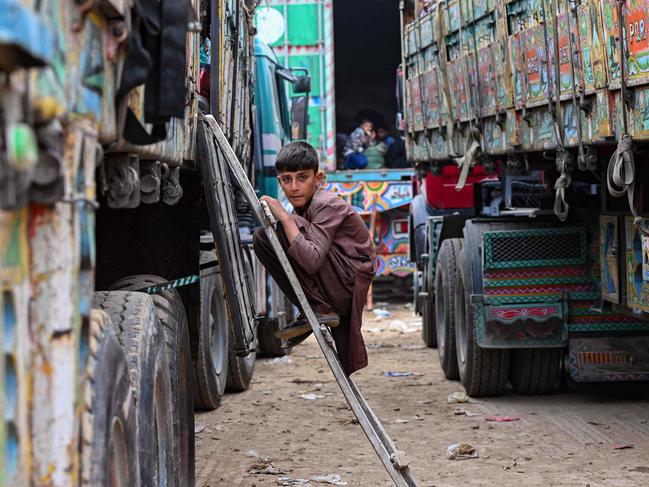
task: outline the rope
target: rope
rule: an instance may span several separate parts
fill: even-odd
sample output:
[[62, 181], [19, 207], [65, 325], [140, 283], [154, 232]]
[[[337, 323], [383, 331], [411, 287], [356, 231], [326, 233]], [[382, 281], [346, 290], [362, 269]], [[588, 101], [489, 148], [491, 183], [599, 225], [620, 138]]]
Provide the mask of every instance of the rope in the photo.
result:
[[560, 174], [559, 178], [555, 181], [555, 194], [554, 213], [561, 221], [565, 221], [567, 218], [569, 210], [569, 206], [565, 198], [565, 192], [571, 183], [571, 174], [574, 163], [574, 159], [571, 153], [564, 148], [557, 148], [556, 161], [556, 167]]

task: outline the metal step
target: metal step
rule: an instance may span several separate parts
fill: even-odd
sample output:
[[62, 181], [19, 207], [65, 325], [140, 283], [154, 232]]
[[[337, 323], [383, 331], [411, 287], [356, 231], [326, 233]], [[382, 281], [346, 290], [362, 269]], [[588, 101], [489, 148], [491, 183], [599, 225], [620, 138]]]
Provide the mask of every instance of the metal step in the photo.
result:
[[211, 131], [218, 146], [227, 160], [233, 179], [243, 191], [258, 219], [262, 224], [272, 246], [289, 279], [301, 306], [304, 311], [318, 343], [341, 390], [367, 437], [396, 486], [400, 487], [414, 486], [418, 485], [408, 465], [409, 461], [405, 452], [397, 450], [381, 423], [351, 379], [344, 372], [334, 348], [332, 339], [327, 329], [319, 325], [273, 228], [273, 222], [269, 219], [234, 152], [216, 121], [211, 115], [206, 115], [204, 119], [206, 128]]

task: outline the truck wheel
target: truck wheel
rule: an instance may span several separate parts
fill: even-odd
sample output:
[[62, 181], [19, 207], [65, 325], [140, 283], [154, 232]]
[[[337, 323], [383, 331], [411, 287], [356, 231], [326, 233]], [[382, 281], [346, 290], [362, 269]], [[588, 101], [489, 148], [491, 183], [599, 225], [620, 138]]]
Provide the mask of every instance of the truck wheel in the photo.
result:
[[443, 240], [438, 256], [435, 279], [435, 315], [438, 353], [441, 367], [447, 379], [454, 380], [459, 378], [457, 359], [455, 327], [455, 290], [457, 286], [458, 272], [458, 261], [463, 241], [458, 238]]
[[[230, 319], [229, 334], [229, 359], [227, 381], [227, 390], [235, 392], [238, 392], [247, 390], [252, 379], [256, 360], [257, 334], [258, 327], [255, 324], [255, 342], [253, 345], [254, 350], [247, 355], [242, 357], [236, 356], [234, 348], [234, 324]], [[245, 269], [249, 276], [253, 276], [252, 259], [249, 247], [244, 247], [242, 254], [244, 259]]]
[[484, 349], [479, 347], [476, 342], [474, 309], [471, 303], [471, 296], [473, 292], [473, 283], [470, 270], [468, 247], [464, 246], [460, 254], [458, 283], [455, 289], [454, 303], [455, 307], [456, 349], [460, 379], [469, 396], [482, 396], [499, 395], [504, 391], [508, 377], [510, 361], [510, 354], [508, 350], [490, 349]]
[[[174, 486], [194, 485], [194, 459], [195, 455], [194, 444], [194, 408], [193, 399], [194, 395], [193, 376], [187, 319], [181, 297], [174, 288], [151, 295], [155, 308], [156, 315], [162, 326], [169, 364], [172, 398], [171, 402], [173, 431], [173, 465], [175, 469], [175, 475], [169, 479], [169, 485]], [[150, 275], [137, 275], [122, 279], [111, 285], [112, 289], [121, 290], [137, 290], [167, 282], [163, 277]]]
[[152, 300], [148, 294], [125, 291], [103, 291], [94, 293], [93, 305], [109, 314], [113, 324], [113, 329], [126, 356], [131, 387], [136, 408], [137, 457], [142, 485], [154, 485], [162, 482], [173, 475], [171, 452], [173, 432], [169, 419], [171, 414], [170, 406], [171, 392], [168, 361]]
[[[201, 269], [200, 294], [200, 313], [198, 330], [198, 358], [194, 365], [196, 381], [195, 396], [195, 405], [196, 409], [212, 410], [218, 407], [226, 387], [228, 363], [229, 319], [221, 280], [217, 266]], [[216, 258], [212, 252], [205, 251], [200, 254], [200, 266], [216, 262]]]
[[429, 269], [429, 265], [435, 265], [427, 260], [423, 271], [423, 275], [420, 284], [423, 284], [423, 291], [429, 295], [419, 299], [419, 305], [422, 317], [422, 338], [426, 346], [430, 348], [434, 348], [438, 346], [437, 337], [434, 295], [432, 293], [432, 283], [428, 282], [430, 274]]
[[85, 487], [104, 485], [125, 487], [139, 484], [137, 463], [132, 461], [136, 454], [136, 414], [131, 395], [127, 362], [125, 356], [113, 331], [111, 320], [107, 313], [93, 309], [90, 313], [87, 346], [82, 384], [82, 396], [83, 404], [81, 420], [81, 485]]
[[538, 349], [521, 349], [513, 351], [512, 361], [511, 382], [515, 392], [522, 395], [545, 394], [556, 392], [560, 385], [563, 354], [564, 350], [561, 348], [540, 348]]

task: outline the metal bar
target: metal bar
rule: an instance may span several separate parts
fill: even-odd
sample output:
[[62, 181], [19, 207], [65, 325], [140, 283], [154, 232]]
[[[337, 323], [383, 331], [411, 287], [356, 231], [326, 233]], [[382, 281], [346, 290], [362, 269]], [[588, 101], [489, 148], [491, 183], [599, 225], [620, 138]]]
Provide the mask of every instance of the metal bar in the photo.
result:
[[396, 486], [401, 487], [417, 486], [418, 484], [408, 466], [408, 462], [404, 452], [398, 451], [379, 420], [352, 381], [345, 373], [332, 346], [332, 340], [326, 328], [321, 329], [276, 234], [243, 170], [241, 165], [216, 121], [211, 115], [205, 117], [206, 125], [214, 135], [217, 145], [221, 150], [227, 161], [232, 175], [246, 197], [258, 219], [263, 225], [267, 236], [292, 286], [320, 347], [339, 386], [367, 437]]

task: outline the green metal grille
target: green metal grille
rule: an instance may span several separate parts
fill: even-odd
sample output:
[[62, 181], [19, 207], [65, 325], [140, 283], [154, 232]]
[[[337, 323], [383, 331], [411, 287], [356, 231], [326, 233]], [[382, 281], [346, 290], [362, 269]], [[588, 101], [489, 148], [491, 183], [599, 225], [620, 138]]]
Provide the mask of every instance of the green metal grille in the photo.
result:
[[523, 267], [535, 267], [585, 264], [587, 258], [585, 232], [580, 228], [568, 228], [562, 229], [555, 228], [551, 229], [537, 229], [484, 232], [484, 264], [486, 269], [503, 269]]

